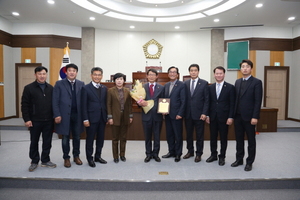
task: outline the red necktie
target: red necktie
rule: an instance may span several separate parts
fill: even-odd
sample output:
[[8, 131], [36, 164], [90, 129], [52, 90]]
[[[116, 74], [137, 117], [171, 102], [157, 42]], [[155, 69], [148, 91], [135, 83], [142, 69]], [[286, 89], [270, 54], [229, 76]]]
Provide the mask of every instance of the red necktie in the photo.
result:
[[154, 85], [152, 84], [150, 84], [150, 89], [149, 87], [150, 91], [150, 97], [152, 98], [154, 94], [154, 90], [153, 89]]

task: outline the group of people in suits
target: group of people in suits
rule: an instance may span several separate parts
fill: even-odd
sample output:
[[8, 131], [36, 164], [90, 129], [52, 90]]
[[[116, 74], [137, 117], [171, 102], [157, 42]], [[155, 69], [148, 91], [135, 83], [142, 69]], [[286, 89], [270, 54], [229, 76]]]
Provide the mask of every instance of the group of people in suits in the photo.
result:
[[[152, 158], [157, 162], [162, 162], [159, 156], [160, 146], [160, 135], [163, 121], [165, 118], [168, 153], [161, 158], [175, 157], [174, 162], [180, 162], [183, 149], [183, 122], [185, 122], [187, 147], [187, 152], [182, 159], [186, 159], [195, 156], [195, 163], [200, 162], [203, 153], [204, 139], [204, 126], [206, 121], [210, 126], [210, 145], [211, 155], [205, 162], [212, 162], [218, 160], [221, 167], [225, 164], [227, 144], [228, 126], [234, 122], [236, 139], [236, 161], [230, 165], [236, 167], [243, 164], [243, 159], [245, 154], [244, 145], [244, 136], [246, 132], [248, 140], [248, 155], [246, 162], [245, 171], [251, 171], [255, 156], [256, 145], [255, 138], [255, 127], [259, 118], [262, 96], [262, 81], [250, 75], [254, 64], [249, 60], [243, 60], [240, 64], [240, 68], [243, 78], [237, 80], [234, 86], [224, 81], [225, 75], [225, 69], [220, 66], [213, 70], [216, 83], [209, 85], [207, 81], [199, 78], [200, 68], [196, 63], [188, 67], [191, 79], [184, 82], [178, 80], [179, 72], [178, 68], [173, 66], [168, 69], [168, 74], [170, 81], [163, 86], [156, 82], [159, 75], [155, 69], [149, 69], [146, 74], [148, 82], [143, 85], [147, 96], [136, 103], [141, 107], [147, 106], [147, 100], [154, 100], [154, 106], [146, 113], [142, 110], [142, 121], [145, 140], [145, 157], [144, 162], [148, 163]], [[30, 137], [31, 141], [29, 155], [31, 159], [30, 171], [35, 171], [40, 160], [42, 167], [56, 168], [56, 164], [50, 161], [50, 152], [52, 139], [53, 127], [57, 133], [62, 135], [62, 148], [65, 168], [71, 168], [70, 155], [70, 140], [72, 136], [72, 148], [73, 161], [78, 165], [83, 165], [80, 156], [80, 136], [85, 126], [86, 134], [86, 158], [90, 167], [95, 167], [97, 162], [104, 164], [108, 162], [101, 157], [104, 140], [105, 127], [107, 123], [111, 125], [112, 135], [112, 150], [114, 162], [125, 161], [126, 137], [129, 125], [133, 120], [131, 97], [129, 89], [124, 87], [126, 76], [121, 73], [116, 73], [113, 78], [115, 86], [109, 89], [101, 83], [103, 71], [100, 67], [91, 68], [91, 82], [86, 85], [81, 81], [77, 79], [78, 67], [74, 64], [67, 64], [66, 69], [66, 79], [57, 81], [54, 87], [46, 82], [48, 69], [40, 65], [35, 70], [36, 81], [24, 87], [21, 110], [25, 124], [30, 130]], [[168, 113], [158, 113], [159, 98], [170, 98], [170, 108]], [[42, 152], [39, 156], [38, 144], [41, 133], [43, 138]], [[217, 149], [217, 140], [220, 134], [221, 146], [219, 156]], [[196, 134], [196, 150], [194, 146], [194, 130]], [[94, 151], [94, 141], [96, 137], [96, 146]]]
[[[163, 86], [157, 83], [158, 73], [155, 69], [149, 69], [147, 72], [148, 83], [144, 84], [146, 94], [146, 98], [142, 101], [138, 101], [139, 106], [147, 106], [147, 100], [154, 100], [154, 107], [147, 113], [143, 112], [142, 117], [145, 139], [146, 157], [143, 162], [148, 162], [153, 158], [155, 161], [160, 162], [159, 152], [160, 146], [160, 134], [163, 118], [165, 119], [166, 131], [166, 135], [168, 146], [168, 153], [161, 157], [166, 158], [175, 157], [174, 162], [179, 162], [181, 158], [183, 146], [183, 119], [185, 123], [186, 133], [187, 152], [183, 157], [184, 160], [195, 156], [194, 161], [197, 163], [201, 161], [201, 157], [203, 153], [204, 141], [204, 130], [205, 122], [209, 124], [210, 130], [210, 144], [211, 156], [205, 161], [209, 163], [218, 160], [218, 164], [221, 166], [225, 165], [225, 161], [227, 146], [228, 127], [234, 123], [236, 140], [236, 161], [231, 164], [232, 168], [243, 164], [243, 159], [245, 154], [244, 145], [244, 136], [247, 135], [248, 141], [248, 155], [246, 162], [245, 171], [251, 171], [255, 156], [256, 143], [255, 137], [256, 133], [255, 128], [259, 119], [262, 96], [262, 82], [251, 75], [253, 64], [251, 60], [243, 60], [240, 64], [240, 68], [243, 78], [238, 79], [234, 86], [224, 80], [226, 71], [224, 67], [218, 66], [213, 70], [216, 83], [209, 85], [207, 81], [199, 78], [200, 68], [198, 64], [193, 64], [188, 67], [191, 79], [184, 82], [178, 80], [179, 71], [178, 68], [173, 66], [168, 69], [168, 74], [170, 81]], [[158, 113], [157, 109], [159, 98], [170, 98], [170, 109], [168, 113]], [[217, 139], [220, 135], [220, 152], [218, 156], [217, 148]], [[196, 133], [196, 150], [194, 147], [194, 130]], [[152, 147], [152, 136], [154, 139]]]
[[[34, 171], [38, 166], [39, 161], [43, 162], [40, 166], [44, 167], [55, 168], [57, 165], [50, 161], [50, 151], [52, 144], [52, 139], [53, 129], [57, 133], [62, 135], [62, 149], [65, 168], [71, 168], [70, 153], [70, 140], [72, 137], [72, 149], [73, 161], [78, 165], [83, 165], [80, 156], [80, 136], [85, 126], [86, 134], [86, 143], [85, 147], [87, 163], [92, 167], [96, 166], [95, 161], [105, 165], [108, 162], [101, 157], [104, 140], [104, 132], [107, 121], [112, 127], [113, 142], [112, 140], [114, 162], [119, 163], [119, 154], [122, 161], [126, 161], [125, 155], [126, 137], [128, 126], [133, 120], [131, 105], [131, 98], [129, 94], [129, 89], [123, 87], [126, 77], [123, 73], [118, 73], [114, 75], [115, 87], [109, 89], [100, 83], [103, 75], [103, 70], [98, 67], [91, 68], [91, 82], [86, 85], [81, 81], [77, 79], [78, 67], [74, 64], [69, 64], [65, 66], [66, 72], [66, 78], [57, 81], [54, 87], [46, 82], [48, 69], [42, 66], [35, 68], [35, 74], [36, 80], [32, 83], [24, 87], [21, 105], [22, 114], [25, 124], [29, 128], [31, 142], [29, 155], [31, 159], [30, 172]], [[38, 144], [41, 133], [43, 138], [42, 151], [40, 158]], [[94, 140], [96, 137], [96, 143], [94, 151]]]

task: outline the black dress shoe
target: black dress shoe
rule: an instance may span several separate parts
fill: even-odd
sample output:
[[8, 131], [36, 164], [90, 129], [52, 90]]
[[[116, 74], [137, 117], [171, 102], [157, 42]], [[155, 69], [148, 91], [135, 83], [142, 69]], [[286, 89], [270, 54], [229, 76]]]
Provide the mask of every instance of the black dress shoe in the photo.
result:
[[162, 156], [162, 158], [166, 158], [175, 157], [173, 154], [169, 153], [167, 153], [167, 154]]
[[126, 160], [125, 156], [120, 156], [121, 161], [126, 162]]
[[225, 159], [223, 158], [219, 158], [219, 164], [220, 166], [224, 166], [225, 164]]
[[252, 169], [252, 165], [250, 164], [246, 164], [245, 168], [243, 169], [246, 171], [251, 171]]
[[101, 158], [95, 158], [95, 162], [98, 162], [102, 164], [106, 164], [108, 162], [106, 161], [100, 157]]
[[180, 156], [176, 156], [174, 161], [177, 162], [179, 162], [181, 160]]
[[235, 162], [231, 164], [231, 167], [236, 167], [240, 165], [243, 165], [243, 161], [241, 160], [236, 160]]
[[194, 153], [190, 153], [188, 152], [183, 158], [183, 159], [187, 159], [194, 156]]
[[120, 162], [119, 161], [118, 157], [117, 159], [114, 159], [115, 164], [116, 163]]
[[201, 156], [196, 156], [194, 161], [197, 163], [201, 161]]
[[205, 161], [209, 163], [214, 161], [218, 160], [217, 157], [211, 156]]
[[95, 166], [96, 168], [95, 162], [93, 160], [89, 160], [91, 161], [88, 161], [89, 166], [94, 168]]
[[161, 159], [157, 156], [155, 156], [153, 157], [156, 162], [161, 162]]
[[147, 163], [151, 160], [151, 156], [147, 156], [144, 160], [145, 163]]

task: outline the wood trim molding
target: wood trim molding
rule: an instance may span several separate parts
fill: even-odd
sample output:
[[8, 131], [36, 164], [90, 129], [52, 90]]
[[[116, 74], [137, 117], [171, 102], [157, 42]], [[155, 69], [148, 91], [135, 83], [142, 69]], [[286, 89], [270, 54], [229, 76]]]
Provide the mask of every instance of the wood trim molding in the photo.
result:
[[81, 38], [70, 37], [55, 35], [13, 35], [8, 33], [1, 30], [0, 31], [0, 44], [13, 47], [29, 48], [34, 47], [44, 47], [63, 48], [66, 46], [66, 42], [69, 42], [69, 48], [72, 49], [81, 50]]
[[72, 49], [81, 50], [81, 38], [77, 38], [61, 36], [53, 35], [13, 35], [12, 38], [12, 47], [44, 47], [63, 48], [65, 47], [67, 42], [69, 42], [69, 48]]
[[293, 51], [298, 50], [300, 49], [300, 36], [298, 37], [293, 39]]
[[245, 38], [243, 39], [229, 40], [225, 40], [224, 43], [224, 52], [227, 52], [227, 43], [229, 42], [244, 41], [249, 40], [249, 50], [260, 50], [279, 51], [294, 51], [293, 44], [294, 39], [286, 39], [266, 38]]
[[12, 42], [12, 35], [8, 33], [1, 30], [0, 31], [0, 44], [6, 45], [7, 46], [11, 46]]

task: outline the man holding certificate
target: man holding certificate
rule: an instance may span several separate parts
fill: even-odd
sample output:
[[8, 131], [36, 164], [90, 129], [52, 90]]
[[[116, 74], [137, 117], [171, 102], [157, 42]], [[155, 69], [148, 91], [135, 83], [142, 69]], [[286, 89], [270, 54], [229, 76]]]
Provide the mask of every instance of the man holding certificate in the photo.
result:
[[184, 117], [186, 97], [185, 90], [185, 86], [183, 82], [178, 80], [179, 69], [173, 66], [168, 69], [168, 77], [170, 78], [170, 82], [166, 83], [164, 87], [164, 97], [169, 99], [170, 107], [168, 114], [165, 115], [166, 131], [166, 135], [168, 146], [169, 152], [161, 158], [166, 158], [175, 157], [175, 162], [179, 162], [181, 158], [182, 153], [183, 139], [182, 132], [183, 134], [183, 122], [182, 118]]
[[[163, 97], [163, 91], [164, 87], [156, 82], [158, 76], [158, 72], [154, 69], [149, 69], [147, 72], [147, 77], [148, 83], [144, 84], [143, 86], [145, 90], [146, 94], [145, 99], [142, 99], [137, 102], [139, 106], [146, 107], [148, 104], [147, 100], [154, 100], [154, 105], [146, 114], [144, 109], [142, 112], [142, 120], [145, 138], [146, 157], [144, 160], [147, 164], [153, 157], [157, 163], [161, 161], [158, 155], [159, 155], [160, 145], [160, 135], [162, 124], [163, 119], [162, 114], [157, 112], [158, 106], [158, 99]], [[154, 144], [152, 148], [152, 135], [154, 139]]]

